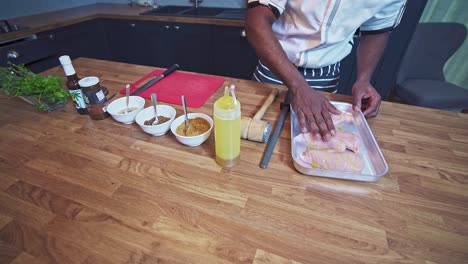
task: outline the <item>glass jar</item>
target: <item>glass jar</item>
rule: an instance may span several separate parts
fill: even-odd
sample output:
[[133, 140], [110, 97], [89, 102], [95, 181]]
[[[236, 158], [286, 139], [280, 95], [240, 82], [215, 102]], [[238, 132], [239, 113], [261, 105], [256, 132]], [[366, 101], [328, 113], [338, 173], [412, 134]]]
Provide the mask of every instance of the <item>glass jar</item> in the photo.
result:
[[78, 83], [82, 90], [87, 105], [88, 113], [91, 118], [95, 120], [101, 120], [109, 117], [106, 108], [106, 100], [107, 102], [105, 90], [101, 87], [99, 82], [99, 78], [94, 76], [89, 76], [91, 77], [86, 77], [81, 79]]

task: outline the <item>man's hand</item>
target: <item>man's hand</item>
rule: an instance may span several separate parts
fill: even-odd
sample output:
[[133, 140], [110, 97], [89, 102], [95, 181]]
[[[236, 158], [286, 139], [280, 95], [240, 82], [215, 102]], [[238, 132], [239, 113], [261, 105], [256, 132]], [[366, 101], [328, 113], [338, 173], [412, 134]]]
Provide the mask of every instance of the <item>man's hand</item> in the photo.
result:
[[329, 141], [334, 134], [335, 136], [335, 129], [330, 113], [335, 114], [340, 114], [341, 112], [334, 107], [325, 96], [320, 93], [313, 90], [309, 85], [298, 87], [292, 91], [292, 106], [297, 116], [301, 130], [304, 133], [309, 131], [312, 135], [319, 138], [321, 137], [325, 141]]
[[337, 114], [341, 113], [328, 100], [325, 96], [315, 91], [309, 86], [304, 78], [293, 64], [289, 60], [272, 30], [272, 25], [277, 20], [270, 8], [266, 6], [261, 5], [248, 9], [246, 19], [246, 32], [250, 44], [255, 50], [258, 57], [292, 92], [292, 106], [297, 115], [302, 132], [309, 132], [318, 137], [322, 137], [325, 141], [329, 140], [334, 133], [334, 126], [329, 113]]
[[377, 115], [381, 101], [381, 97], [370, 83], [373, 72], [381, 57], [387, 44], [390, 32], [386, 31], [378, 34], [362, 35], [357, 50], [357, 80], [353, 86], [352, 90], [353, 100], [353, 107], [355, 111], [361, 109], [366, 117], [374, 117]]
[[377, 116], [379, 108], [381, 101], [381, 97], [372, 85], [368, 82], [357, 82], [353, 85], [352, 89], [353, 103], [353, 107], [354, 111], [362, 110], [364, 115], [371, 118]]

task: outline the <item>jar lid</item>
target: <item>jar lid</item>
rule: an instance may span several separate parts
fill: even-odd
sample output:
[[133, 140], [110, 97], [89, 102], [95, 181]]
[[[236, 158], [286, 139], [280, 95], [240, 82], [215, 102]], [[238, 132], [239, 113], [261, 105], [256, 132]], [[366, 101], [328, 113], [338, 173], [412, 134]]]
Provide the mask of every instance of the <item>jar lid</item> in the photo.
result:
[[80, 87], [89, 87], [95, 85], [99, 83], [99, 78], [94, 76], [89, 76], [91, 77], [86, 77], [81, 79], [78, 83]]

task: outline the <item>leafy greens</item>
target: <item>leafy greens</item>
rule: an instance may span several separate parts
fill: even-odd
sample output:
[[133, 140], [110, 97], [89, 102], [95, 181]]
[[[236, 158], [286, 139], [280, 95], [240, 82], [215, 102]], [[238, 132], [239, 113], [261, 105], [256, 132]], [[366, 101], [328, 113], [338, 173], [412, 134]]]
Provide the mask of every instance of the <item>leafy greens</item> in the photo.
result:
[[0, 67], [0, 91], [9, 96], [27, 96], [36, 98], [38, 102], [35, 106], [40, 109], [45, 109], [48, 104], [54, 104], [63, 101], [69, 97], [69, 93], [63, 89], [60, 77], [51, 75], [45, 77], [34, 73], [28, 69], [23, 65], [16, 65], [12, 64], [8, 67]]

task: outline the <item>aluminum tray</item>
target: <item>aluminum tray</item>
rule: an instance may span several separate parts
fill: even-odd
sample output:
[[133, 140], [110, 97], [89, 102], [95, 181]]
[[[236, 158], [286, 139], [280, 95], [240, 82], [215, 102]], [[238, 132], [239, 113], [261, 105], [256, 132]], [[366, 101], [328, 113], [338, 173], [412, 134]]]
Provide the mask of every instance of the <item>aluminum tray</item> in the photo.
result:
[[374, 137], [370, 129], [364, 116], [361, 111], [357, 112], [352, 111], [352, 105], [348, 103], [332, 101], [331, 103], [338, 109], [350, 113], [352, 117], [350, 122], [341, 122], [336, 124], [335, 127], [342, 130], [355, 133], [359, 138], [361, 142], [360, 149], [358, 153], [365, 160], [365, 166], [360, 174], [349, 172], [345, 172], [313, 168], [308, 164], [300, 160], [299, 155], [305, 150], [306, 146], [304, 143], [296, 142], [295, 137], [301, 133], [296, 115], [291, 106], [291, 138], [292, 156], [295, 168], [303, 174], [308, 175], [342, 179], [369, 182], [374, 182], [378, 180], [388, 172], [388, 166]]

